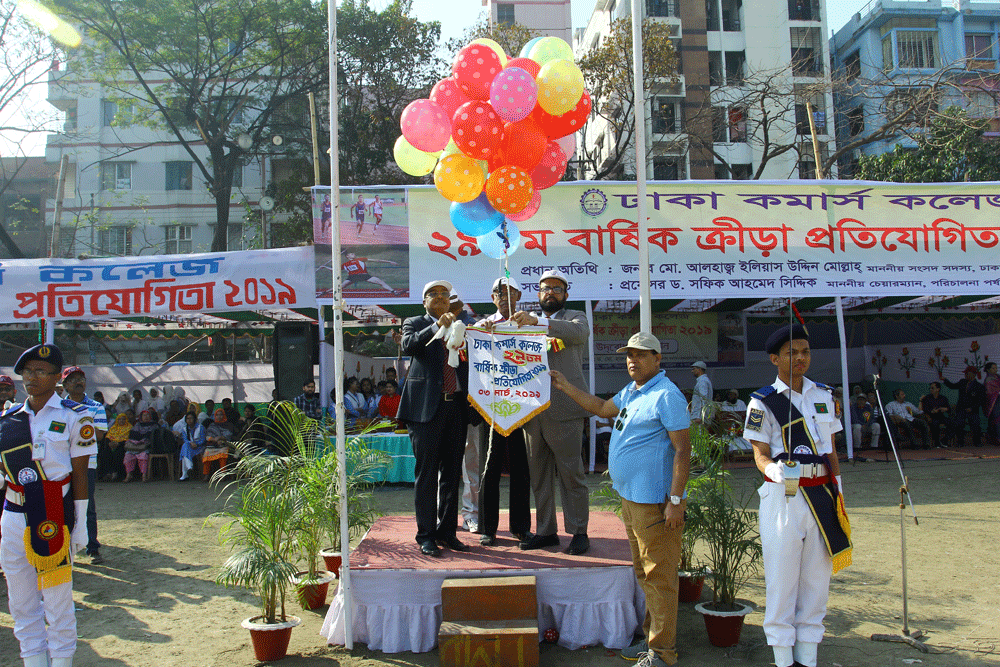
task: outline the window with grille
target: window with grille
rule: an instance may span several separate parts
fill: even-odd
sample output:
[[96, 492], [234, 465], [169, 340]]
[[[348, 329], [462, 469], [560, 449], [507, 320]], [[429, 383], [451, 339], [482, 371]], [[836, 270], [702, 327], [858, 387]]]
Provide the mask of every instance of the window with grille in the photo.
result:
[[845, 76], [849, 81], [859, 77], [861, 73], [860, 52], [855, 52], [846, 57], [843, 64]]
[[185, 190], [192, 190], [192, 162], [188, 161], [173, 161], [165, 163], [166, 178], [165, 181], [165, 189], [168, 191]]
[[677, 156], [660, 156], [653, 159], [653, 178], [656, 180], [681, 180], [686, 178], [684, 158]]
[[106, 191], [121, 190], [128, 190], [132, 189], [132, 163], [128, 162], [101, 162], [101, 188]]
[[984, 91], [971, 91], [967, 93], [968, 99], [967, 114], [973, 118], [993, 118], [997, 116], [997, 103], [995, 97], [990, 92]]
[[898, 31], [896, 35], [898, 59], [898, 67], [903, 68], [909, 68], [924, 69], [937, 67], [937, 33], [930, 31]]
[[177, 225], [173, 225], [165, 228], [165, 250], [167, 254], [172, 254], [191, 253], [193, 250], [192, 244], [193, 232], [193, 226]]
[[790, 29], [791, 45], [791, 58], [793, 74], [797, 76], [812, 76], [822, 72], [822, 46], [819, 29], [815, 28], [802, 28], [794, 27]]
[[98, 240], [100, 251], [103, 255], [122, 256], [131, 255], [132, 251], [131, 227], [117, 226], [100, 229], [98, 233]]
[[497, 12], [497, 23], [502, 24], [511, 25], [515, 23], [514, 10], [514, 4], [496, 4]]
[[677, 109], [677, 105], [672, 101], [667, 98], [658, 97], [653, 100], [651, 120], [654, 133], [664, 134], [665, 133], [671, 134], [679, 131], [677, 122], [678, 118]]

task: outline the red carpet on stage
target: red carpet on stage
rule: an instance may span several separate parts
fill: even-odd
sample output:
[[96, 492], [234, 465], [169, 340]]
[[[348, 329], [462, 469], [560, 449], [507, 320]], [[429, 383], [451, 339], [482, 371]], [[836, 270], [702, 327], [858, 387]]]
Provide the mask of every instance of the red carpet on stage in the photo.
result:
[[623, 523], [615, 514], [608, 512], [591, 512], [588, 531], [591, 547], [583, 556], [572, 556], [563, 552], [569, 546], [570, 536], [560, 534], [560, 546], [522, 552], [508, 530], [507, 514], [501, 514], [496, 546], [484, 547], [479, 544], [480, 535], [459, 530], [456, 537], [471, 547], [470, 552], [455, 552], [444, 548], [441, 559], [422, 555], [415, 540], [416, 525], [414, 516], [390, 516], [379, 518], [351, 555], [351, 569], [461, 569], [490, 570], [579, 567], [631, 566], [631, 554]]
[[[415, 540], [416, 526], [413, 516], [394, 516], [378, 519], [351, 555], [350, 591], [353, 640], [387, 653], [407, 651], [422, 652], [434, 649], [441, 620], [441, 583], [447, 579], [473, 577], [535, 575], [539, 633], [551, 627], [559, 631], [559, 644], [569, 649], [601, 644], [611, 649], [628, 647], [645, 612], [643, 595], [636, 582], [630, 556], [630, 549], [621, 520], [611, 512], [591, 512], [588, 529], [591, 546], [589, 553], [576, 557], [564, 553], [571, 537], [560, 534], [560, 546], [522, 552], [508, 532], [507, 515], [502, 513], [495, 547], [480, 547], [478, 535], [459, 530], [457, 537], [472, 548], [466, 553], [444, 549], [441, 559], [422, 555]], [[342, 586], [336, 593], [321, 631], [331, 645], [346, 643], [346, 596]]]

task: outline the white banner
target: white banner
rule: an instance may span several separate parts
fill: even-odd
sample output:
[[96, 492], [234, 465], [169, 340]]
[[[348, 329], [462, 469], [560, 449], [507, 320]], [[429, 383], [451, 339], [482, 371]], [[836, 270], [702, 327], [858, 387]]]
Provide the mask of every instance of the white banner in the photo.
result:
[[548, 408], [551, 384], [548, 374], [546, 329], [538, 327], [508, 328], [499, 324], [492, 334], [482, 328], [468, 327], [466, 337], [469, 360], [469, 401], [499, 433], [506, 436], [540, 412]]
[[144, 256], [81, 260], [64, 259], [4, 260], [0, 265], [0, 322], [13, 323], [38, 320], [93, 319], [133, 316], [171, 316], [200, 313], [316, 307], [313, 247], [217, 253]]

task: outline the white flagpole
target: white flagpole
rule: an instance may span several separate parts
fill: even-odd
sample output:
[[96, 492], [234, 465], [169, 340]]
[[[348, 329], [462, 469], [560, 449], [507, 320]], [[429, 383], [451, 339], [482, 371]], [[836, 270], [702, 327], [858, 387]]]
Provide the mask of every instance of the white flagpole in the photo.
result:
[[651, 333], [651, 300], [649, 266], [648, 233], [648, 223], [646, 213], [646, 143], [645, 108], [642, 28], [644, 13], [644, 3], [640, 0], [632, 0], [631, 5], [633, 40], [634, 104], [634, 119], [635, 127], [634, 138], [636, 158], [636, 169], [638, 232], [638, 258], [640, 282], [640, 331]]
[[340, 496], [341, 552], [342, 558], [340, 582], [344, 600], [345, 646], [348, 650], [353, 649], [353, 604], [352, 600], [349, 557], [350, 553], [348, 515], [346, 456], [346, 440], [343, 395], [344, 358], [343, 339], [343, 299], [340, 276], [339, 166], [339, 125], [337, 47], [337, 25], [336, 2], [328, 2], [329, 53], [329, 89], [331, 197], [331, 284], [333, 291], [334, 373], [332, 383], [336, 393], [336, 419], [337, 449]]

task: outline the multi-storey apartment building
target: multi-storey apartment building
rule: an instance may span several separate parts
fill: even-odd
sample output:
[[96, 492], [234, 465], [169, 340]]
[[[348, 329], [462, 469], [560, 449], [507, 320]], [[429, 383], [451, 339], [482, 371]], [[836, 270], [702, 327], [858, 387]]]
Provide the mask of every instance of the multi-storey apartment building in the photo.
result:
[[[66, 115], [62, 131], [48, 136], [45, 159], [57, 166], [65, 155], [68, 159], [63, 209], [58, 220], [52, 191], [46, 203], [46, 222], [50, 232], [57, 224], [61, 257], [203, 252], [210, 250], [216, 222], [216, 203], [194, 161], [172, 133], [142, 124], [146, 117], [157, 112], [122, 100], [121, 93], [106, 91], [98, 82], [78, 77], [64, 67], [50, 71], [48, 101]], [[256, 225], [243, 222], [260, 220], [260, 210], [251, 216], [269, 176], [270, 160], [262, 156], [251, 159], [235, 172], [228, 228], [229, 250], [248, 248], [259, 231]], [[194, 149], [207, 162], [208, 151], [195, 135], [190, 138]]]
[[482, 0], [482, 6], [486, 8], [492, 24], [519, 24], [542, 35], [558, 37], [572, 44], [572, 31], [571, 0]]
[[[841, 145], [856, 138], [869, 136], [893, 117], [905, 112], [914, 126], [919, 126], [936, 111], [951, 106], [965, 107], [970, 117], [988, 119], [994, 132], [1000, 127], [996, 102], [998, 66], [998, 31], [1000, 27], [1000, 3], [930, 0], [916, 1], [872, 0], [840, 30], [835, 33], [830, 42], [839, 93], [836, 97], [838, 117], [846, 119], [838, 128], [838, 141]], [[895, 145], [914, 146], [913, 132], [901, 131], [863, 146], [844, 158], [844, 169], [849, 174], [859, 154], [879, 154], [893, 149]]]
[[[696, 179], [811, 178], [815, 172], [811, 129], [807, 109], [811, 109], [822, 160], [832, 139], [832, 97], [825, 82], [829, 79], [825, 5], [817, 0], [643, 0], [644, 16], [668, 24], [679, 60], [677, 85], [647, 84], [647, 175], [656, 180]], [[601, 43], [615, 19], [630, 16], [631, 6], [627, 0], [598, 0], [587, 27], [577, 32], [575, 44], [578, 56]], [[603, 150], [613, 139], [608, 124], [598, 117], [589, 124], [582, 139], [589, 150]], [[629, 148], [621, 176], [634, 174], [634, 148]], [[779, 155], [772, 154], [777, 145], [790, 147]], [[600, 102], [613, 107], [613, 99]]]

